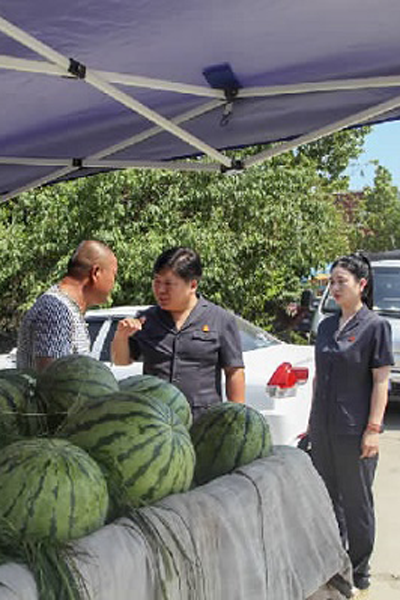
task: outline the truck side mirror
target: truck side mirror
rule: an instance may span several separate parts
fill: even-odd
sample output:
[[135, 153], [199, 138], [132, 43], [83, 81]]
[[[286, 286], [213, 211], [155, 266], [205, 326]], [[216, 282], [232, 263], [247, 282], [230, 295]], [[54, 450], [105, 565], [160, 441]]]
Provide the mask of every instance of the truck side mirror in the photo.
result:
[[300, 302], [301, 307], [311, 310], [314, 308], [314, 301], [315, 299], [313, 291], [309, 289], [307, 289], [302, 292]]

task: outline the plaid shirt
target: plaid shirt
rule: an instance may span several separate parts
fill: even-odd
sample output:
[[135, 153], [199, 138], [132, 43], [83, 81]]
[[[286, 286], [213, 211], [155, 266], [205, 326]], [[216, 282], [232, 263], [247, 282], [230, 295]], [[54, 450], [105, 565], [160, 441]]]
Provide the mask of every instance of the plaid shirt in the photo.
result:
[[35, 303], [23, 318], [19, 331], [17, 357], [17, 368], [35, 368], [35, 358], [43, 357], [57, 358], [75, 353], [84, 354], [90, 354], [90, 340], [85, 320], [78, 306], [69, 296], [63, 293], [56, 284], [37, 299]]

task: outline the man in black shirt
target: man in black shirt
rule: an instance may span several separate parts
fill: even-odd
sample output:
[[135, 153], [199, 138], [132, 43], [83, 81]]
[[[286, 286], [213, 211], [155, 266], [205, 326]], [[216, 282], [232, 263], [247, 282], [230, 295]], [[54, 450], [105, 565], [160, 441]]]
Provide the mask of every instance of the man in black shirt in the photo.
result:
[[165, 251], [156, 261], [153, 271], [153, 291], [158, 305], [146, 310], [136, 319], [123, 319], [119, 324], [112, 345], [114, 364], [125, 365], [143, 356], [144, 373], [154, 375], [171, 382], [183, 392], [191, 405], [193, 414], [195, 418], [209, 406], [222, 401], [221, 372], [225, 373], [227, 399], [233, 402], [244, 402], [245, 390], [243, 361], [239, 334], [234, 316], [220, 307], [208, 301], [197, 293], [198, 283], [202, 273], [200, 258], [192, 249], [178, 247]]

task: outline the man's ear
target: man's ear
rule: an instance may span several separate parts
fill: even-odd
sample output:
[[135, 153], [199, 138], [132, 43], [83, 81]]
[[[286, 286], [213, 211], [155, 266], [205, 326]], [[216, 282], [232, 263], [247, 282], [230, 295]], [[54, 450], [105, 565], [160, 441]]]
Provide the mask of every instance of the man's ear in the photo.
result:
[[198, 281], [196, 279], [192, 279], [190, 282], [190, 285], [191, 291], [196, 292], [198, 287]]
[[100, 270], [100, 269], [99, 265], [93, 265], [90, 270], [89, 273], [89, 278], [91, 282], [95, 282], [97, 280]]

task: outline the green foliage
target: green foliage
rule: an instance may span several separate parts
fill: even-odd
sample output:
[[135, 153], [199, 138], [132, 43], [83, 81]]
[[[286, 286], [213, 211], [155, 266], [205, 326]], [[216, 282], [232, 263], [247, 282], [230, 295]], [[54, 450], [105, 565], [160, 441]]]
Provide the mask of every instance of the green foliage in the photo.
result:
[[374, 181], [374, 186], [365, 188], [363, 200], [358, 208], [357, 217], [357, 227], [355, 236], [356, 246], [371, 251], [382, 251], [400, 248], [400, 200], [398, 188], [393, 184], [391, 175], [387, 169], [377, 163], [376, 167]]
[[[361, 153], [364, 130], [340, 133], [293, 152], [288, 152], [246, 172], [230, 176], [206, 173], [175, 173], [160, 171], [125, 171], [103, 174], [26, 193], [0, 207], [0, 247], [1, 253], [0, 280], [1, 330], [14, 330], [22, 314], [38, 295], [63, 275], [70, 254], [82, 239], [101, 239], [112, 246], [119, 260], [118, 280], [113, 296], [113, 304], [152, 302], [151, 273], [153, 262], [160, 251], [172, 245], [188, 245], [198, 249], [206, 271], [200, 290], [210, 299], [264, 326], [270, 326], [270, 314], [275, 304], [298, 297], [300, 278], [349, 248], [350, 229], [333, 200], [333, 192], [346, 190], [347, 181], [342, 174], [350, 159]], [[261, 148], [250, 148], [240, 154], [254, 153]]]

